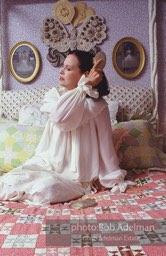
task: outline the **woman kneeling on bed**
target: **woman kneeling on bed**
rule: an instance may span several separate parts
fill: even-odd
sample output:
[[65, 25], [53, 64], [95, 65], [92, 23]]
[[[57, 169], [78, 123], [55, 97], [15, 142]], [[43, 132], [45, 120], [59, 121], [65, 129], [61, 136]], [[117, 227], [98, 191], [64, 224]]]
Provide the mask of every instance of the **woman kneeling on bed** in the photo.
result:
[[100, 60], [93, 66], [93, 54], [76, 50], [70, 53], [65, 59], [63, 68], [60, 73], [59, 81], [64, 90], [58, 90], [54, 88], [47, 92], [44, 98], [41, 112], [49, 112], [49, 119], [47, 123], [40, 142], [36, 149], [34, 157], [0, 178], [0, 199], [36, 204], [35, 205], [63, 202], [75, 199], [89, 193], [94, 192], [94, 182], [98, 179], [101, 185], [107, 188], [112, 188], [112, 191], [116, 191], [125, 192], [128, 185], [133, 185], [134, 183], [129, 181], [125, 181], [126, 171], [119, 168], [119, 162], [113, 146], [111, 125], [107, 103], [102, 97], [109, 93], [107, 81], [103, 72], [99, 67]]

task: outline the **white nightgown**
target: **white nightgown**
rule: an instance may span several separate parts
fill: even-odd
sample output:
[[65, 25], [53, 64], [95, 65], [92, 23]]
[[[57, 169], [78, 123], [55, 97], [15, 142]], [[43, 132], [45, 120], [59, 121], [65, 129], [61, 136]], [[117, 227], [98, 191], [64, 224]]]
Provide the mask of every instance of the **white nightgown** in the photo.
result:
[[41, 111], [50, 113], [49, 118], [44, 131], [40, 142], [36, 149], [34, 157], [26, 162], [21, 166], [14, 169], [0, 178], [0, 199], [17, 201], [35, 204], [43, 204], [63, 202], [77, 198], [91, 191], [93, 181], [98, 178], [101, 184], [107, 188], [111, 188], [120, 183], [122, 193], [124, 192], [128, 184], [124, 180], [127, 171], [119, 169], [119, 162], [114, 149], [112, 141], [112, 131], [108, 107], [106, 101], [102, 98], [98, 98], [98, 92], [94, 90], [90, 87], [85, 85], [87, 79], [82, 76], [76, 89], [67, 91], [61, 97], [56, 87], [47, 92], [44, 98]]

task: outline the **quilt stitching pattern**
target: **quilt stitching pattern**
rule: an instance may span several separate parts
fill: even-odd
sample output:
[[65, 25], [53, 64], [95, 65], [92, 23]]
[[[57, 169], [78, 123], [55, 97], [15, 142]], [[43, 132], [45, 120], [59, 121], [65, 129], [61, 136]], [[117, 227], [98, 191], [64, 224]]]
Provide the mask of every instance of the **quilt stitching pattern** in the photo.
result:
[[41, 256], [80, 256], [84, 255], [91, 256], [142, 256], [147, 255], [156, 256], [156, 250], [158, 255], [164, 256], [166, 253], [166, 210], [166, 195], [165, 197], [166, 187], [165, 180], [166, 174], [161, 172], [155, 172], [151, 171], [149, 174], [143, 173], [134, 176], [139, 186], [129, 189], [126, 193], [114, 194], [107, 190], [93, 194], [86, 195], [82, 198], [95, 198], [97, 202], [97, 206], [79, 210], [71, 209], [67, 203], [38, 207], [15, 202], [1, 201], [0, 204], [0, 255], [16, 255], [20, 256], [24, 255]]

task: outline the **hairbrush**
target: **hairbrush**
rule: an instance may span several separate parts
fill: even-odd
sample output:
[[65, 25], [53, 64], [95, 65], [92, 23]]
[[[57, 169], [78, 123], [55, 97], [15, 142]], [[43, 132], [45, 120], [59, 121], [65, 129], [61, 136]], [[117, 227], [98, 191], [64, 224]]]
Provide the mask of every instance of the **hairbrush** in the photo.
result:
[[97, 52], [97, 53], [93, 59], [93, 61], [94, 65], [97, 61], [101, 60], [101, 61], [97, 66], [97, 68], [103, 70], [106, 64], [106, 56], [104, 52], [100, 51], [101, 52]]
[[77, 209], [77, 210], [89, 207], [96, 206], [97, 204], [96, 199], [94, 198], [89, 198], [85, 199], [80, 199], [70, 202], [69, 207], [72, 209]]

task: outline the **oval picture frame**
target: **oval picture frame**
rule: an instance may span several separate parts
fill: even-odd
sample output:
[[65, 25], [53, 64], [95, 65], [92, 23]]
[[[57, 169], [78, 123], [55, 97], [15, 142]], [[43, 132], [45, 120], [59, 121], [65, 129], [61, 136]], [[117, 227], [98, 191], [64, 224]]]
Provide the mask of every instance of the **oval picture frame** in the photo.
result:
[[39, 53], [36, 47], [30, 43], [25, 41], [22, 41], [13, 46], [13, 47], [10, 52], [9, 57], [9, 65], [11, 74], [20, 82], [25, 83], [27, 83], [33, 80], [36, 76], [39, 70], [40, 64], [40, 60]]
[[126, 79], [131, 79], [135, 78], [140, 74], [144, 67], [145, 63], [145, 54], [143, 46], [135, 39], [131, 37], [126, 37], [118, 41], [113, 50], [113, 53], [112, 58], [114, 67], [118, 74], [122, 77]]

